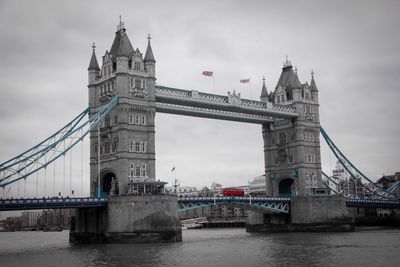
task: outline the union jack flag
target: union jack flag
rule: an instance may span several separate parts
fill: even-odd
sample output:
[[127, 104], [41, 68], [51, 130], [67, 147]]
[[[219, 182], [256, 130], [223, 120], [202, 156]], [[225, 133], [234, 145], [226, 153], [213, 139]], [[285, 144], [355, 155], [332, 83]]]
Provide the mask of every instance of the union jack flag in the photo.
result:
[[203, 70], [202, 75], [207, 76], [213, 76], [213, 71], [204, 71]]
[[241, 78], [240, 83], [249, 83], [250, 79], [242, 79]]

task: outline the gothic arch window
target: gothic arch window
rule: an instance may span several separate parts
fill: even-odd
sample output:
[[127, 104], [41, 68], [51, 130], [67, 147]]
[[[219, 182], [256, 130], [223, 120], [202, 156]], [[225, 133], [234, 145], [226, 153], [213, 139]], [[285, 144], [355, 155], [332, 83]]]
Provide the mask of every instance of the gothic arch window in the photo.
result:
[[139, 88], [138, 89], [142, 88], [141, 84], [142, 86], [142, 80], [137, 78], [135, 80], [135, 88]]
[[141, 142], [140, 145], [140, 152], [145, 152], [146, 150], [146, 142]]
[[134, 150], [134, 143], [135, 142], [131, 141], [129, 143], [129, 152], [133, 152]]
[[141, 168], [139, 164], [135, 166], [135, 177], [140, 177], [141, 172]]
[[136, 152], [140, 152], [140, 143], [136, 141], [134, 141], [135, 151]]
[[141, 69], [141, 65], [140, 62], [135, 62], [134, 65], [134, 69], [136, 70], [140, 70]]
[[106, 114], [104, 120], [105, 127], [106, 126], [110, 126], [111, 118], [110, 119], [110, 114]]
[[142, 115], [141, 118], [141, 123], [142, 125], [146, 125], [146, 115]]
[[146, 177], [146, 173], [147, 175], [146, 170], [146, 164], [144, 163], [142, 163], [140, 176], [142, 177]]

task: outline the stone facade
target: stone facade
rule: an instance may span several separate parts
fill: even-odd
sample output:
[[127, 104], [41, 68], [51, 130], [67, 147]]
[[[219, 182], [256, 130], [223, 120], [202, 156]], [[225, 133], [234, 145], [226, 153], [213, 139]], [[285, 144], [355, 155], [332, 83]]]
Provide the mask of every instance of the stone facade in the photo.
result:
[[320, 131], [319, 114], [318, 92], [313, 75], [310, 83], [301, 84], [297, 75], [297, 70], [294, 71], [290, 62], [287, 59], [284, 64], [280, 78], [274, 91], [268, 94], [264, 83], [262, 91], [261, 100], [268, 103], [271, 102], [277, 105], [294, 107], [299, 116], [295, 119], [281, 119], [275, 118], [274, 122], [262, 125], [262, 131], [264, 143], [265, 167], [265, 172], [267, 191], [267, 195], [272, 196], [303, 196], [316, 193], [322, 186], [321, 173], [321, 165], [319, 131]]
[[[90, 181], [91, 195], [98, 195], [99, 159], [100, 161], [100, 191], [102, 195], [115, 194], [127, 194], [129, 182], [155, 182], [155, 129], [154, 125], [155, 113], [155, 62], [150, 42], [150, 37], [148, 37], [148, 45], [145, 57], [138, 49], [133, 49], [122, 21], [118, 27], [110, 52], [106, 51], [102, 59], [102, 67], [98, 65], [94, 49], [88, 70], [89, 74], [89, 83], [88, 87], [89, 97], [90, 116], [96, 113], [102, 106], [110, 101], [114, 96], [119, 95], [119, 103], [104, 119], [98, 129], [94, 129], [90, 134]], [[98, 155], [100, 149], [100, 160]]]
[[333, 232], [337, 231], [341, 232], [354, 231], [355, 220], [353, 215], [346, 206], [345, 197], [323, 196], [309, 196], [305, 197], [293, 198], [290, 204], [290, 214], [272, 214], [250, 211], [246, 223], [246, 232], [299, 232], [303, 231], [308, 232]]
[[182, 241], [182, 232], [180, 223], [178, 219], [177, 197], [164, 195], [152, 196], [129, 196], [118, 196], [110, 197], [106, 208], [83, 208], [75, 209], [75, 215], [71, 221], [70, 242], [75, 243], [97, 243], [101, 242], [122, 243], [168, 242], [173, 242]]

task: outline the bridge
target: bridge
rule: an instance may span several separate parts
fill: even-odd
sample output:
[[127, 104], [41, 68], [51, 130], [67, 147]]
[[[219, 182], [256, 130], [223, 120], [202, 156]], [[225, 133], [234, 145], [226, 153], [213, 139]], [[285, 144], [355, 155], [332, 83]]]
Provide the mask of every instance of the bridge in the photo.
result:
[[[208, 207], [216, 205], [223, 205], [232, 204], [250, 210], [262, 210], [263, 212], [288, 214], [289, 212], [291, 198], [252, 197], [231, 197], [227, 196], [223, 197], [182, 197], [178, 198], [178, 211], [185, 211], [204, 207]], [[46, 198], [20, 198], [0, 199], [0, 211], [25, 210], [61, 209], [79, 208], [106, 207], [108, 203], [108, 198], [103, 198], [61, 197]], [[400, 200], [392, 199], [360, 199], [346, 198], [346, 205], [349, 207], [362, 207], [377, 208], [400, 209]]]
[[[321, 170], [320, 133], [337, 159], [350, 174], [353, 181], [364, 190], [364, 199], [358, 199], [359, 195], [346, 195], [346, 202], [337, 201], [333, 204], [327, 199], [319, 209], [327, 209], [335, 205], [342, 205], [337, 214], [345, 213], [345, 206], [398, 208], [398, 199], [393, 190], [384, 190], [379, 187], [350, 161], [332, 140], [321, 126], [319, 116], [318, 89], [312, 72], [310, 82], [301, 83], [297, 73], [287, 58], [283, 65], [282, 72], [274, 89], [268, 92], [264, 79], [259, 101], [244, 99], [234, 91], [224, 96], [189, 90], [156, 85], [156, 61], [152, 50], [150, 35], [144, 57], [138, 49], [134, 50], [126, 32], [125, 26], [120, 21], [111, 49], [104, 54], [101, 68], [98, 63], [94, 44], [88, 70], [88, 87], [89, 97], [88, 106], [77, 116], [56, 132], [28, 150], [0, 164], [0, 186], [3, 190], [0, 210], [63, 208], [78, 208], [77, 222], [79, 231], [86, 231], [88, 219], [92, 225], [104, 225], [98, 221], [90, 221], [108, 216], [108, 228], [96, 229], [96, 235], [106, 232], [121, 233], [131, 228], [132, 221], [122, 219], [129, 215], [132, 219], [137, 213], [150, 214], [154, 220], [176, 221], [177, 212], [212, 205], [233, 204], [275, 215], [307, 216], [305, 214], [293, 215], [293, 204], [299, 198], [310, 196], [334, 194], [343, 195], [342, 191], [334, 189], [334, 179]], [[165, 195], [164, 182], [155, 178], [155, 112], [257, 124], [261, 125], [264, 147], [264, 166], [268, 197], [262, 198], [242, 197], [180, 198], [176, 203], [176, 198]], [[72, 150], [82, 148], [82, 141], [88, 135], [90, 139], [90, 198], [66, 198], [66, 157], [70, 155], [70, 170]], [[56, 198], [38, 195], [39, 173], [43, 174], [43, 187], [46, 194], [49, 173], [53, 168], [53, 195], [56, 195], [55, 184], [61, 177], [56, 177], [56, 163], [62, 166], [62, 197]], [[35, 180], [36, 196], [31, 198], [6, 199], [6, 188], [19, 185], [19, 181], [24, 181], [24, 193], [27, 179]], [[137, 217], [138, 225], [145, 223], [152, 232], [154, 224]], [[176, 225], [170, 225], [168, 230], [175, 231], [179, 240], [179, 232]], [[73, 238], [86, 238], [86, 232], [81, 232]], [[102, 207], [107, 207], [107, 215], [100, 212]], [[252, 216], [252, 220], [261, 221], [262, 217]], [[334, 220], [326, 213], [324, 220]], [[69, 188], [71, 193], [71, 170]], [[119, 238], [119, 233], [112, 238]], [[315, 205], [310, 203], [300, 205]]]

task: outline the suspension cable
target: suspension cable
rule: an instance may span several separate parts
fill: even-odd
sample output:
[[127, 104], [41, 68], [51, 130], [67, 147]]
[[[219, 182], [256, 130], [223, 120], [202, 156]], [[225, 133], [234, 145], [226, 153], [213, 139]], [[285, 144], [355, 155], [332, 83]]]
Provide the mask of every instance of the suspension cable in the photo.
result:
[[[47, 164], [44, 168], [44, 196], [46, 196], [46, 187], [47, 173]], [[46, 163], [46, 158], [47, 158], [45, 153], [45, 161]]]
[[[63, 196], [65, 196], [65, 153], [63, 155], [63, 189], [62, 193], [63, 191]], [[65, 151], [65, 139], [63, 143], [64, 151]]]
[[69, 175], [70, 173], [69, 186], [69, 194], [67, 195], [71, 195], [72, 193], [72, 151], [74, 150], [70, 150], [69, 152], [70, 156], [70, 171]]
[[[386, 193], [393, 197], [394, 195], [388, 192], [387, 192], [376, 186], [374, 182], [367, 177], [352, 164], [344, 154], [340, 151], [327, 134], [325, 130], [321, 127], [320, 128], [321, 133], [329, 147], [346, 171], [350, 174], [350, 178], [356, 183], [357, 183], [368, 190], [369, 192], [383, 196], [377, 191], [375, 191], [371, 189], [367, 186], [361, 183], [349, 168], [346, 163], [347, 162], [355, 171], [371, 184], [380, 190], [382, 190], [384, 196], [384, 193]], [[344, 162], [345, 159], [346, 162]], [[356, 189], [356, 184], [355, 187]]]
[[53, 171], [53, 196], [56, 196], [56, 161], [53, 162], [53, 168], [54, 166]]
[[[118, 96], [115, 96], [110, 102], [102, 107], [86, 121], [79, 125], [78, 125], [84, 116], [89, 112], [89, 107], [75, 119], [66, 126], [45, 140], [47, 143], [43, 142], [12, 159], [0, 164], [0, 171], [5, 171], [6, 173], [4, 177], [0, 177], [0, 186], [5, 186], [11, 184], [20, 180], [46, 167], [54, 161], [63, 156], [65, 157], [65, 153], [67, 152], [86, 136], [89, 132], [93, 131], [98, 124], [110, 110], [118, 104]], [[58, 154], [51, 157], [43, 163], [41, 161], [47, 153], [53, 149], [57, 149], [67, 138], [70, 138], [71, 142], [65, 150], [57, 151]], [[84, 130], [84, 134], [79, 140], [72, 140], [80, 130]], [[27, 168], [29, 168], [27, 174], [23, 175], [22, 171]], [[23, 166], [23, 162], [29, 162]], [[10, 167], [16, 165], [16, 167]]]
[[36, 189], [35, 192], [36, 190], [35, 194], [37, 198], [38, 196], [38, 180], [39, 172], [36, 172]]
[[[81, 139], [81, 196], [83, 196], [83, 139]], [[83, 129], [81, 129], [81, 134], [83, 137]]]

